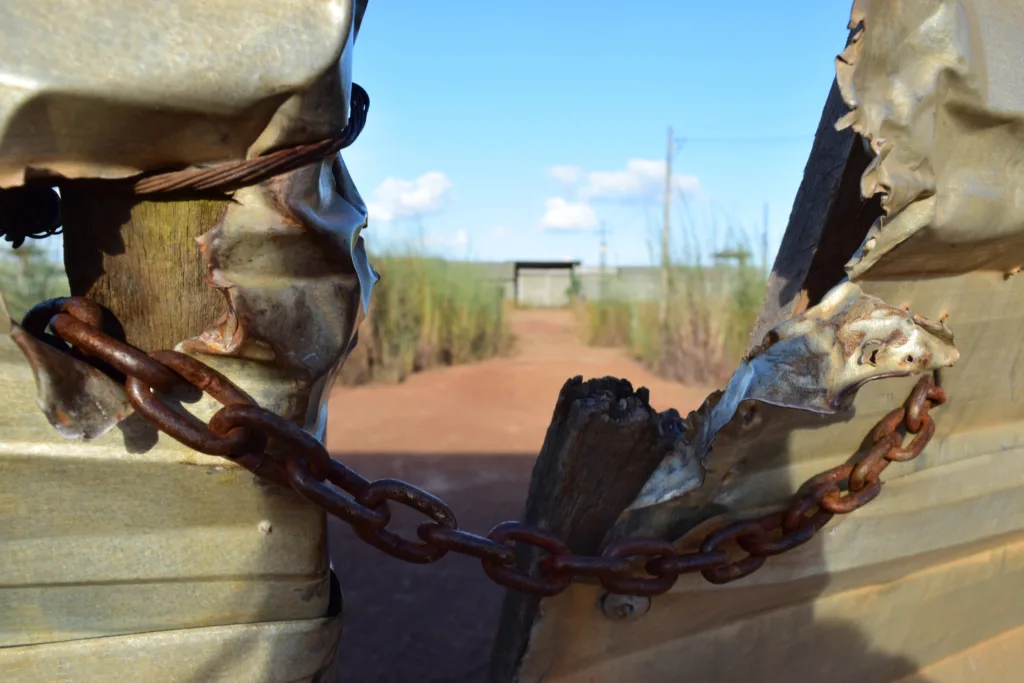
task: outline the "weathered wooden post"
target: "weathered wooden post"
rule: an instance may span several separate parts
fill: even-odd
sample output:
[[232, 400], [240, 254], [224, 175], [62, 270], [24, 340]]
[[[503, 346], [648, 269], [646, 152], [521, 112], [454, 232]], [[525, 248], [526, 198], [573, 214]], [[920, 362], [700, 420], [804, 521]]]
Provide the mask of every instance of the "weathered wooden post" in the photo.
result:
[[[660, 414], [650, 408], [648, 392], [642, 388], [635, 390], [628, 381], [609, 377], [585, 381], [578, 376], [566, 382], [559, 395], [543, 446], [535, 465], [523, 521], [559, 534], [574, 551], [585, 554], [597, 554], [619, 515], [634, 499], [660, 462], [670, 453], [680, 434], [682, 420], [674, 409]], [[539, 618], [540, 596], [509, 591], [506, 596], [490, 668], [490, 681], [515, 681], [535, 622]], [[518, 558], [517, 567], [523, 571], [535, 571], [541, 549], [532, 547]]]
[[127, 187], [101, 182], [78, 181], [65, 183], [62, 188], [62, 212], [64, 227], [65, 266], [72, 295], [89, 297], [112, 311], [124, 325], [126, 336], [135, 345], [148, 351], [171, 348], [181, 341], [199, 335], [226, 311], [224, 297], [206, 283], [206, 266], [196, 240], [214, 228], [223, 218], [231, 199], [222, 193], [209, 193], [205, 196], [149, 197], [135, 195]]

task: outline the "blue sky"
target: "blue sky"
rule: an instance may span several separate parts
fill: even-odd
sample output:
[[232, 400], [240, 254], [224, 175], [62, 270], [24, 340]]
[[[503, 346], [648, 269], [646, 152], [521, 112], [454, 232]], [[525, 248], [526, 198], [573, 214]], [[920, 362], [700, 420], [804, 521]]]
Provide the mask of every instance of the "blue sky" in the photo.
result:
[[344, 157], [372, 213], [366, 237], [371, 250], [422, 239], [429, 249], [449, 257], [493, 260], [574, 258], [597, 264], [601, 221], [608, 229], [609, 264], [648, 264], [659, 233], [667, 127], [683, 140], [674, 159], [674, 185], [685, 198], [672, 206], [674, 251], [697, 244], [705, 253], [745, 238], [759, 251], [763, 206], [769, 205], [769, 250], [774, 253], [785, 226], [834, 72], [834, 58], [844, 47], [851, 0], [815, 0], [777, 5], [749, 2], [525, 0], [515, 3], [471, 1], [371, 0], [354, 53], [354, 79], [371, 94], [370, 116], [363, 135]]

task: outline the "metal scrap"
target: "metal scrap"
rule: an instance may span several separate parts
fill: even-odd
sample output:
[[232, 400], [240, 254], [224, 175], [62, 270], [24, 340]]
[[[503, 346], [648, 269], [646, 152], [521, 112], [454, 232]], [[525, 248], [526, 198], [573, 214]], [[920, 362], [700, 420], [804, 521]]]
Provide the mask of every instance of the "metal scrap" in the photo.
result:
[[[143, 15], [123, 0], [93, 0], [76, 4], [73, 22], [63, 1], [5, 3], [0, 12], [9, 39], [0, 46], [0, 187], [43, 176], [118, 178], [166, 168], [242, 159], [340, 135], [351, 119], [352, 50], [364, 2], [353, 0], [291, 0], [270, 3], [200, 2], [193, 0], [149, 7]], [[366, 225], [367, 210], [339, 154], [239, 191], [220, 224], [199, 239], [210, 285], [224, 293], [229, 311], [199, 336], [177, 344], [179, 351], [259, 360], [279, 375], [285, 416], [321, 432], [327, 389], [351, 347], [377, 277], [368, 261], [360, 234]], [[90, 418], [80, 411], [67, 412], [65, 434], [94, 433]], [[34, 366], [53, 353], [34, 351]], [[98, 395], [88, 399], [106, 405], [109, 398]], [[42, 116], [51, 124], [41, 129], [37, 124]]]
[[150, 170], [252, 157], [268, 150], [323, 139], [338, 133], [347, 123], [355, 26], [364, 3], [351, 0], [283, 0], [253, 2], [194, 0], [147, 4], [143, 12], [132, 0], [18, 0], [0, 5], [0, 24], [5, 28], [0, 57], [0, 188], [20, 185], [27, 179], [51, 176], [71, 178], [123, 178]]
[[366, 208], [339, 154], [336, 158], [238, 191], [220, 224], [198, 239], [207, 267], [207, 282], [225, 295], [229, 309], [223, 318], [196, 338], [184, 341], [176, 347], [183, 352], [233, 356], [270, 363], [296, 383], [287, 417], [315, 419], [326, 397], [324, 389], [349, 350], [356, 330], [365, 313], [377, 274], [369, 264], [360, 234], [366, 223]]
[[[944, 323], [929, 320], [864, 293], [856, 283], [844, 282], [834, 288], [816, 305], [772, 330], [761, 348], [742, 362], [726, 387], [724, 403], [751, 399], [782, 406], [827, 413], [836, 413], [842, 400], [865, 383], [877, 379], [918, 374], [955, 364], [959, 357], [951, 331]], [[716, 421], [712, 429], [724, 424]]]
[[[862, 177], [862, 196], [881, 195], [883, 214], [846, 268], [851, 278], [887, 276], [961, 273], [981, 269], [1008, 273], [1022, 265], [1018, 252], [1024, 240], [1024, 203], [1019, 199], [1024, 173], [1019, 154], [1024, 141], [1024, 106], [1018, 65], [1024, 58], [1024, 48], [1019, 39], [1022, 24], [1019, 5], [978, 0], [946, 0], [907, 2], [856, 0], [849, 25], [858, 31], [836, 62], [837, 80], [844, 99], [852, 109], [836, 126], [840, 129], [850, 127], [865, 138], [876, 156]], [[914, 249], [895, 249], [913, 239]]]
[[[859, 285], [846, 281], [829, 292], [820, 303], [772, 330], [759, 348], [741, 363], [721, 396], [715, 394], [687, 419], [687, 426], [676, 448], [656, 469], [629, 509], [634, 510], [672, 501], [704, 484], [705, 461], [719, 432], [736, 419], [747, 429], [764, 416], [754, 403], [827, 415], [838, 413], [858, 389], [874, 379], [915, 375], [955, 364], [959, 358], [951, 330], [943, 323], [932, 321], [863, 293]], [[720, 471], [731, 466], [718, 463]]]
[[28, 333], [11, 319], [0, 294], [0, 334], [6, 334], [21, 350], [32, 369], [37, 389], [37, 404], [53, 427], [65, 438], [78, 438], [89, 440], [102, 436], [133, 412], [122, 387], [101, 371], [44, 343]]

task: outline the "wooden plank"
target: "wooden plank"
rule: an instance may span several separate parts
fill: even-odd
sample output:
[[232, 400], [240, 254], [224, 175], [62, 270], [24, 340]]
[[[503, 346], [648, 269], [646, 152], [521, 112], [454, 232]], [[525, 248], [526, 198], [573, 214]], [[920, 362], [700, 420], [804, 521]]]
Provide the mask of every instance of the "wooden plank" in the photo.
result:
[[834, 125], [848, 110], [842, 98], [837, 84], [834, 80], [819, 122], [812, 148], [779, 250], [769, 277], [764, 305], [751, 336], [751, 346], [759, 344], [767, 332], [778, 324], [807, 307], [807, 298], [801, 296], [813, 260], [818, 251], [819, 243], [833, 210], [854, 145], [855, 135], [849, 130], [836, 132]]
[[[834, 80], [821, 115], [803, 177], [792, 208], [787, 228], [770, 274], [764, 303], [750, 338], [750, 348], [760, 345], [770, 329], [818, 302], [825, 293], [845, 277], [844, 265], [858, 248], [871, 225], [881, 213], [879, 198], [862, 200], [860, 190], [860, 179], [871, 159], [860, 138], [849, 129], [837, 132], [835, 125], [849, 110]], [[848, 46], [857, 30], [851, 30], [847, 40]]]
[[178, 197], [162, 200], [143, 199], [127, 192], [124, 185], [110, 182], [75, 181], [62, 185], [65, 266], [72, 294], [90, 297], [111, 310], [122, 321], [128, 341], [146, 351], [173, 347], [176, 343], [198, 334], [217, 320], [226, 308], [223, 297], [204, 282], [205, 267], [196, 238], [214, 226], [227, 210], [228, 199], [219, 197]]
[[368, 5], [368, 0], [356, 0], [354, 6], [354, 15], [355, 33], [357, 38], [360, 30], [363, 18]]
[[[650, 406], [647, 388], [634, 389], [628, 381], [608, 377], [586, 381], [577, 376], [567, 381], [560, 392], [544, 443], [534, 468], [523, 521], [559, 533], [575, 553], [595, 553], [600, 551], [602, 541], [621, 511], [632, 502], [644, 483], [670, 449], [682, 422], [675, 409], [658, 414]], [[506, 595], [491, 661], [490, 680], [496, 683], [515, 680], [520, 662], [529, 645], [529, 639], [540, 610], [541, 598], [508, 591]], [[532, 570], [541, 555], [537, 549], [521, 547], [519, 569]]]

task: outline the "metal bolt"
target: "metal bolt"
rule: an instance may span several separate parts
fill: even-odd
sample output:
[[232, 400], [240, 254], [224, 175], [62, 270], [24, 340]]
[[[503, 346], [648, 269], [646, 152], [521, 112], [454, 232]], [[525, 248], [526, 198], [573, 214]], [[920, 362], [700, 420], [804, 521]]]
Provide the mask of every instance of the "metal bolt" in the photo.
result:
[[607, 593], [601, 599], [602, 611], [606, 617], [614, 621], [627, 622], [636, 620], [646, 615], [650, 608], [651, 602], [650, 597], [622, 595]]

